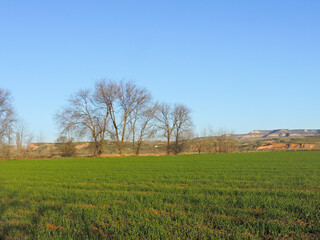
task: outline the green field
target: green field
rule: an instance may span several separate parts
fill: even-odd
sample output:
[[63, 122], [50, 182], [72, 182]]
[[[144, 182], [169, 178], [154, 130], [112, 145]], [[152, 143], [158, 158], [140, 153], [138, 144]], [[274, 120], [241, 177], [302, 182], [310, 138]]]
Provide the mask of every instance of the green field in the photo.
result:
[[320, 152], [275, 152], [271, 153], [246, 153], [203, 155], [189, 155], [154, 157], [92, 158], [40, 160], [16, 160], [0, 161], [0, 239], [151, 239], [274, 239], [320, 239]]

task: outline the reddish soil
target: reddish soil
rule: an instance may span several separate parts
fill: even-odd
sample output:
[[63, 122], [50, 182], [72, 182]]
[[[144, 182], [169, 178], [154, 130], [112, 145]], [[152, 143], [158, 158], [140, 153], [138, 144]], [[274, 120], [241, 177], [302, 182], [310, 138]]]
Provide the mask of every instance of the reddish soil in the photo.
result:
[[269, 144], [271, 145], [262, 146], [257, 148], [257, 150], [291, 150], [308, 150], [313, 149], [315, 148], [315, 144]]
[[83, 143], [85, 144], [78, 145], [74, 148], [78, 149], [82, 149], [87, 147], [91, 144], [89, 143]]

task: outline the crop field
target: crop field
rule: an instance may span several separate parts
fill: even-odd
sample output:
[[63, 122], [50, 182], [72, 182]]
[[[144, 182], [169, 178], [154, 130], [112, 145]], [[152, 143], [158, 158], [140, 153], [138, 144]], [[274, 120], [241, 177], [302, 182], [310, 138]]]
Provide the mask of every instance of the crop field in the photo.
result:
[[36, 160], [14, 160], [0, 161], [0, 239], [292, 239], [320, 239], [320, 152], [287, 152], [249, 153], [147, 157], [95, 158]]

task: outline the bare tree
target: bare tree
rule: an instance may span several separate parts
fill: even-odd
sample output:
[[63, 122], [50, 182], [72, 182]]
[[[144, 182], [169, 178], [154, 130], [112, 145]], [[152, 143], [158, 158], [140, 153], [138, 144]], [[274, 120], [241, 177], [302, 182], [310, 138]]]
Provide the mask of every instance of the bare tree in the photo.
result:
[[10, 92], [6, 90], [0, 88], [0, 144], [5, 152], [6, 157], [9, 157], [10, 155], [11, 144], [12, 138], [14, 131], [13, 129], [14, 125], [16, 119], [12, 104], [12, 100]]
[[26, 127], [24, 122], [20, 120], [21, 121], [18, 121], [15, 127], [16, 139], [16, 146], [17, 156], [20, 157], [26, 157], [28, 154], [28, 145], [30, 145], [32, 141], [33, 137], [32, 133], [30, 133]]
[[167, 153], [169, 156], [170, 152], [170, 144], [172, 135], [177, 123], [177, 120], [173, 114], [172, 106], [170, 104], [164, 103], [159, 106], [159, 110], [157, 116], [156, 114], [157, 124], [157, 128], [158, 130], [166, 140], [167, 144], [166, 145]]
[[108, 80], [101, 80], [95, 84], [95, 88], [93, 92], [89, 90], [81, 90], [71, 97], [67, 106], [60, 112], [56, 114], [56, 119], [63, 131], [66, 132], [72, 130], [76, 132], [79, 136], [90, 135], [95, 145], [95, 154], [101, 154], [103, 150], [103, 142], [107, 137], [113, 141], [122, 155], [125, 151], [125, 144], [131, 136], [133, 149], [139, 155], [143, 141], [147, 138], [153, 136], [156, 131], [160, 131], [167, 140], [167, 153], [170, 154], [170, 141], [174, 135], [176, 142], [176, 153], [180, 151], [178, 149], [182, 140], [190, 133], [192, 124], [190, 115], [190, 111], [185, 105], [175, 105], [173, 109], [172, 105], [164, 104], [160, 105], [152, 103], [151, 95], [147, 89], [139, 87], [132, 82], [121, 81], [120, 83]]
[[200, 140], [201, 141], [197, 141], [193, 146], [192, 144], [191, 149], [192, 151], [195, 150], [199, 153], [197, 154], [200, 154], [205, 151], [207, 150], [207, 146], [206, 146], [205, 142]]
[[107, 127], [109, 116], [109, 112], [104, 110], [97, 106], [94, 96], [90, 90], [85, 89], [77, 92], [76, 94], [72, 95], [68, 102], [68, 105], [60, 112], [55, 115], [55, 119], [61, 128], [64, 133], [71, 131], [75, 132], [79, 137], [89, 136], [94, 144], [94, 155], [99, 155], [103, 153], [103, 145], [106, 135]]
[[174, 148], [175, 154], [176, 154], [180, 153], [182, 149], [181, 142], [184, 139], [190, 139], [190, 138], [192, 134], [192, 127], [193, 125], [191, 117], [191, 111], [189, 108], [182, 104], [176, 104], [174, 107], [172, 115], [173, 118], [175, 123], [174, 128], [175, 143]]
[[65, 136], [60, 136], [57, 140], [56, 147], [59, 151], [62, 157], [70, 157], [75, 155], [76, 153], [76, 148], [72, 138]]
[[236, 149], [237, 142], [236, 141], [234, 138], [232, 133], [228, 133], [228, 131], [223, 129], [219, 129], [216, 134], [216, 152], [219, 153], [225, 153], [234, 152]]
[[138, 111], [138, 109], [144, 109], [147, 103], [149, 103], [151, 99], [150, 93], [144, 88], [140, 88], [132, 82], [122, 82], [118, 85], [116, 82], [103, 80], [96, 84], [96, 90], [95, 94], [96, 98], [103, 108], [109, 113], [112, 127], [109, 132], [116, 143], [120, 154], [124, 154], [124, 144], [128, 134], [130, 131], [129, 125], [133, 115], [135, 111]]
[[12, 99], [10, 94], [9, 92], [5, 90], [0, 88], [0, 142], [4, 143], [5, 142], [9, 141], [9, 135], [11, 138], [11, 134], [15, 120], [16, 120], [14, 111], [11, 103]]
[[[117, 124], [117, 111], [115, 107], [116, 103], [115, 103], [118, 97], [119, 93], [119, 87], [116, 82], [112, 82], [112, 81], [107, 82], [104, 80], [100, 81], [95, 84], [95, 89], [94, 98], [97, 103], [110, 119], [111, 125], [113, 125], [113, 130], [115, 131], [111, 131], [111, 128], [106, 128], [106, 130], [110, 135], [111, 138], [117, 137], [118, 138], [119, 134], [119, 127]], [[117, 140], [116, 142], [118, 143], [118, 139], [115, 140]]]
[[[154, 104], [154, 105], [149, 107], [143, 111], [139, 114], [135, 115], [134, 122], [135, 122], [133, 134], [136, 134], [138, 140], [136, 146], [137, 144], [135, 151], [136, 155], [139, 155], [143, 141], [146, 139], [153, 137], [157, 130], [156, 127], [155, 121], [155, 117], [159, 108], [158, 104]], [[135, 130], [136, 128], [138, 131]]]
[[210, 153], [215, 152], [216, 148], [216, 141], [214, 137], [215, 134], [213, 128], [210, 126], [207, 127], [202, 129], [200, 134], [202, 134], [196, 140], [195, 138], [196, 143], [193, 147], [197, 150], [199, 154], [202, 152], [206, 152]]

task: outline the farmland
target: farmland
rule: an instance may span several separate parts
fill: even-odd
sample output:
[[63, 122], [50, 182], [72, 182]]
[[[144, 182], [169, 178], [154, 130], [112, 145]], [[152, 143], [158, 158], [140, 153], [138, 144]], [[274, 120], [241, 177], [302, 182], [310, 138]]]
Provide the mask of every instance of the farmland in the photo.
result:
[[47, 160], [14, 160], [0, 161], [0, 239], [102, 239], [106, 238], [119, 239], [209, 239], [274, 239], [320, 239], [320, 151], [308, 152], [278, 152], [189, 155], [150, 157], [88, 158], [53, 159]]

